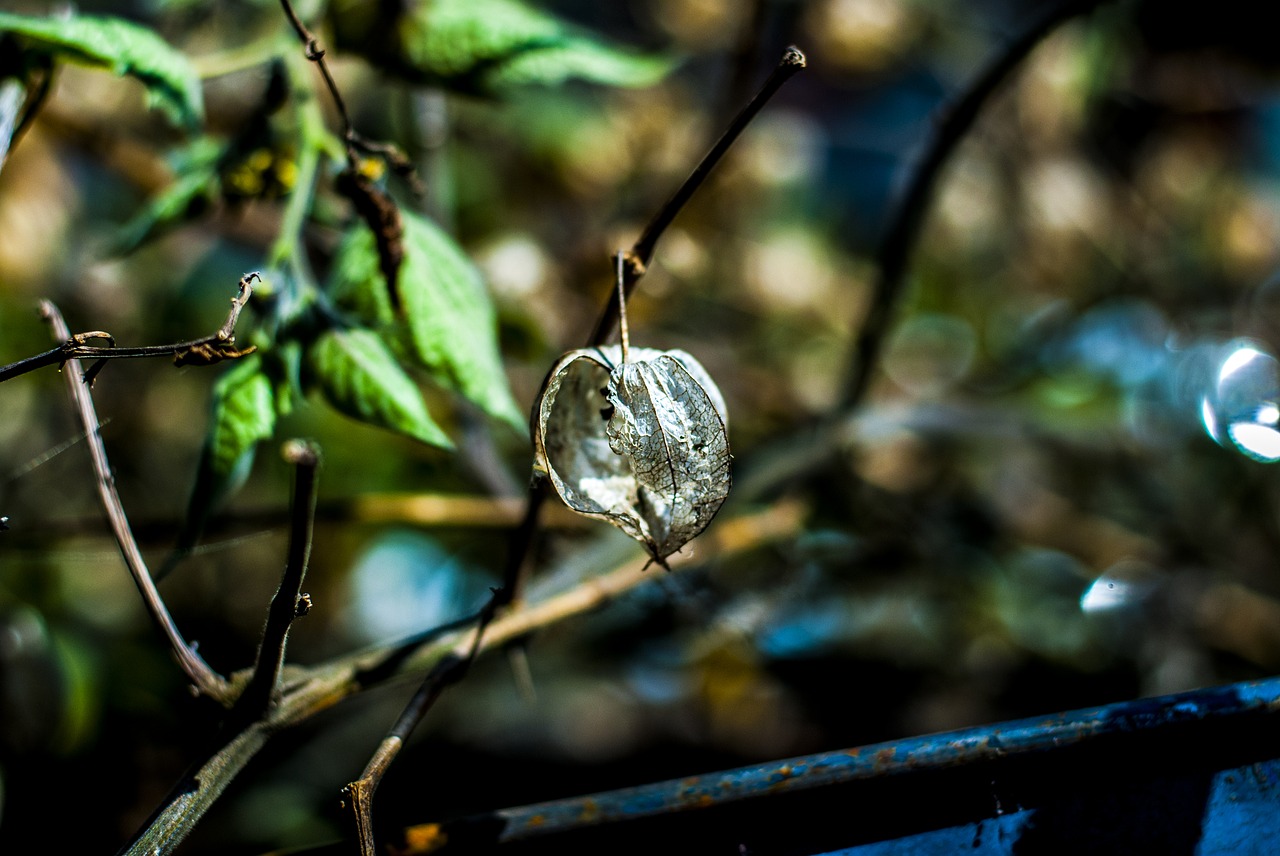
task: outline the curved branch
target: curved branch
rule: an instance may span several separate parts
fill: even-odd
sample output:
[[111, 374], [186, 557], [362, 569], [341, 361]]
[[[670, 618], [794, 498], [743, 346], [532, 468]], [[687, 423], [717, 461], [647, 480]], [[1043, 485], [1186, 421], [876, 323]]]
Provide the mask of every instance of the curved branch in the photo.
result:
[[[67, 385], [80, 417], [94, 465], [99, 496], [126, 564], [142, 597], [146, 609], [167, 639], [175, 657], [198, 692], [225, 703], [228, 695], [228, 685], [225, 679], [214, 671], [183, 638], [157, 589], [135, 539], [118, 493], [99, 430], [100, 426], [88, 387], [81, 380], [78, 360], [67, 359]], [[64, 319], [54, 304], [42, 300], [41, 312], [53, 331], [55, 338], [69, 340], [70, 334]]]
[[997, 54], [956, 100], [941, 109], [935, 131], [919, 163], [899, 199], [880, 244], [876, 259], [878, 274], [872, 294], [871, 304], [853, 348], [838, 410], [846, 412], [857, 406], [865, 394], [903, 288], [910, 258], [916, 245], [941, 172], [993, 93], [1043, 39], [1063, 23], [1100, 5], [1104, 0], [1063, 0], [1035, 21], [1029, 28]]

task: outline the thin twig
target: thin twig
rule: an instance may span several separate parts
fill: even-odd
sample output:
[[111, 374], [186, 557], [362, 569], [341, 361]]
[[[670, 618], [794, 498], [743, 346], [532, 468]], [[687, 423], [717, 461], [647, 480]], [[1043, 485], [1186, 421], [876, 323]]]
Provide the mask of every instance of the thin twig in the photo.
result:
[[[358, 693], [401, 676], [433, 670], [446, 659], [461, 660], [474, 648], [481, 655], [578, 615], [598, 609], [628, 591], [658, 578], [646, 571], [647, 555], [587, 580], [567, 590], [525, 603], [494, 619], [481, 640], [473, 626], [429, 638], [410, 652], [395, 644], [344, 656], [316, 666], [302, 668], [283, 685], [280, 701], [264, 717], [230, 740], [175, 790], [125, 851], [134, 856], [166, 856], [176, 850], [226, 787], [235, 778], [271, 734], [305, 720]], [[701, 540], [699, 562], [730, 556], [795, 536], [807, 513], [799, 503], [785, 502], [756, 513], [723, 520]], [[670, 558], [673, 571], [696, 565], [689, 557], [677, 555]], [[395, 668], [383, 668], [390, 661]]]
[[[789, 47], [755, 97], [743, 108], [685, 181], [650, 221], [627, 255], [625, 296], [629, 296], [651, 262], [658, 241], [679, 213], [705, 181], [713, 169], [751, 121], [784, 84], [807, 64], [806, 57], [797, 47]], [[591, 347], [602, 345], [609, 339], [617, 322], [619, 310], [618, 296], [613, 293], [587, 345]]]
[[333, 99], [344, 127], [344, 140], [349, 148], [347, 154], [351, 167], [356, 166], [357, 156], [352, 148], [351, 138], [354, 133], [354, 128], [340, 91], [324, 59], [326, 52], [320, 48], [318, 39], [306, 26], [297, 14], [289, 0], [281, 0], [283, 11], [304, 46], [306, 58], [317, 66]]
[[497, 599], [495, 592], [474, 627], [470, 644], [464, 656], [448, 653], [433, 666], [371, 758], [360, 778], [348, 784], [343, 791], [350, 803], [358, 848], [362, 856], [376, 856], [377, 851], [372, 820], [372, 799], [383, 777], [416, 727], [447, 688], [461, 681], [478, 655], [485, 632], [495, 616]]
[[411, 159], [394, 144], [369, 139], [357, 133], [340, 91], [325, 60], [326, 52], [320, 47], [318, 38], [308, 29], [297, 14], [289, 0], [281, 0], [281, 5], [293, 28], [304, 46], [306, 58], [318, 67], [333, 100], [343, 125], [343, 138], [350, 170], [356, 171], [359, 165], [357, 150], [380, 157], [399, 175], [410, 183], [416, 194], [422, 191]]
[[335, 185], [336, 190], [350, 200], [358, 215], [368, 226], [374, 235], [382, 274], [385, 280], [391, 305], [398, 312], [402, 309], [397, 285], [398, 274], [404, 258], [403, 222], [399, 209], [392, 198], [361, 172], [359, 151], [379, 156], [420, 195], [423, 191], [410, 159], [394, 145], [367, 139], [357, 133], [339, 89], [325, 61], [325, 52], [294, 10], [290, 0], [280, 0], [283, 9], [304, 47], [306, 58], [318, 67], [343, 124], [343, 137], [347, 166]]
[[267, 712], [278, 689], [279, 676], [284, 660], [288, 632], [294, 620], [304, 613], [302, 588], [310, 555], [316, 510], [316, 484], [320, 453], [315, 445], [302, 441], [290, 441], [284, 447], [284, 458], [296, 468], [291, 512], [292, 520], [287, 558], [280, 585], [271, 602], [254, 669], [247, 685], [236, 705], [236, 711], [245, 723], [257, 720]]
[[[103, 331], [94, 331], [76, 334], [67, 334], [63, 343], [49, 351], [0, 367], [0, 383], [45, 366], [59, 365], [79, 359], [90, 359], [98, 361], [82, 378], [87, 382], [92, 382], [102, 361], [110, 359], [130, 359], [172, 356], [176, 365], [206, 365], [246, 355], [254, 350], [253, 346], [243, 349], [235, 349], [234, 330], [241, 312], [252, 294], [251, 280], [260, 279], [260, 275], [255, 272], [247, 274], [239, 280], [237, 296], [232, 299], [232, 307], [222, 326], [212, 335], [187, 341], [163, 345], [131, 347], [114, 347], [114, 339]], [[84, 344], [91, 339], [103, 339], [113, 344], [109, 347], [97, 347]], [[78, 368], [74, 375], [80, 376]]]
[[[81, 382], [79, 362], [72, 358], [67, 361], [66, 381], [79, 414], [93, 461], [99, 496], [126, 564], [153, 620], [166, 637], [174, 655], [197, 691], [224, 703], [228, 696], [228, 684], [195, 651], [181, 635], [156, 587], [135, 539], [116, 488], [99, 429], [99, 423], [88, 387]], [[64, 319], [54, 304], [42, 300], [41, 312], [51, 328], [56, 339], [70, 339], [70, 334]]]
[[778, 484], [828, 466], [836, 450], [844, 445], [849, 419], [863, 401], [905, 283], [909, 260], [918, 240], [938, 178], [990, 97], [1036, 46], [1059, 25], [1102, 4], [1105, 0], [1066, 0], [1045, 13], [1020, 36], [1006, 45], [950, 104], [939, 111], [934, 132], [890, 215], [877, 252], [877, 274], [869, 308], [851, 350], [840, 399], [832, 413], [819, 423], [805, 426], [787, 438], [755, 453], [738, 471], [733, 502], [749, 502], [772, 491]]
[[899, 199], [880, 243], [877, 255], [877, 277], [870, 304], [851, 354], [838, 410], [846, 413], [857, 406], [865, 394], [903, 288], [909, 260], [919, 237], [939, 175], [991, 96], [1005, 79], [1045, 37], [1065, 21], [1091, 10], [1106, 0], [1064, 0], [1045, 13], [1017, 38], [1008, 44], [969, 85], [954, 102], [940, 111], [936, 129]]

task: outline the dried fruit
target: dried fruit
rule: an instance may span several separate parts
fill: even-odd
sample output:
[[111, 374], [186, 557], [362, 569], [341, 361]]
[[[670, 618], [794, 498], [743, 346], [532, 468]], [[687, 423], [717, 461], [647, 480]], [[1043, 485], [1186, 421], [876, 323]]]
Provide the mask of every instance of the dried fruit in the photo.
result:
[[660, 563], [708, 526], [728, 494], [731, 480], [726, 411], [722, 396], [703, 367], [686, 352], [631, 348], [624, 363], [621, 345], [568, 352], [553, 367], [534, 408], [535, 454], [561, 499], [574, 511], [607, 520], [643, 544], [656, 562]]

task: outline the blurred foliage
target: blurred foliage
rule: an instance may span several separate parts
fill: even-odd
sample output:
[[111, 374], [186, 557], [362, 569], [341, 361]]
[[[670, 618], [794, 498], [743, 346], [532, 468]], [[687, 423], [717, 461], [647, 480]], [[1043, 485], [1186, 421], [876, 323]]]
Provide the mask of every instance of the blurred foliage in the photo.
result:
[[[1052, 34], [991, 102], [943, 175], [870, 396], [836, 431], [834, 463], [813, 473], [810, 426], [835, 406], [874, 279], [874, 244], [941, 108], [1025, 22], [1019, 4], [904, 0], [643, 0], [623, 5], [556, 0], [527, 13], [529, 21], [562, 20], [553, 38], [642, 60], [625, 81], [574, 64], [576, 81], [505, 60], [511, 42], [473, 56], [493, 78], [441, 57], [414, 68], [368, 40], [393, 33], [343, 16], [397, 4], [302, 4], [329, 54], [356, 129], [407, 151], [428, 186], [421, 199], [392, 177], [370, 175], [406, 212], [410, 264], [457, 271], [442, 287], [482, 297], [464, 306], [485, 373], [502, 370], [522, 411], [556, 356], [586, 339], [611, 282], [611, 252], [629, 244], [789, 42], [807, 50], [811, 66], [773, 102], [665, 236], [629, 310], [635, 344], [691, 351], [715, 378], [729, 405], [737, 487], [722, 515], [784, 498], [806, 503], [808, 524], [782, 545], [656, 579], [614, 606], [538, 636], [527, 652], [537, 702], [523, 696], [507, 659], [489, 658], [439, 706], [379, 791], [379, 819], [388, 825], [971, 724], [1270, 674], [1280, 668], [1280, 499], [1268, 444], [1276, 435], [1280, 339], [1280, 72], [1253, 5], [1117, 2]], [[398, 331], [365, 229], [332, 186], [343, 159], [330, 102], [273, 2], [101, 2], [83, 7], [151, 27], [188, 58], [204, 84], [205, 126], [189, 137], [146, 110], [139, 83], [72, 64], [58, 69], [52, 93], [0, 172], [0, 362], [48, 348], [34, 301], [57, 300], [75, 330], [108, 329], [122, 344], [179, 341], [216, 330], [238, 277], [261, 268], [272, 283], [241, 323], [260, 360], [214, 369], [118, 361], [94, 389], [126, 508], [157, 565], [172, 548], [220, 399], [251, 414], [215, 446], [231, 470], [261, 437], [313, 436], [325, 451], [321, 502], [395, 492], [522, 495], [531, 453], [508, 400], [486, 400], [456, 367], [430, 361], [419, 314]], [[0, 385], [0, 677], [0, 850], [31, 845], [62, 820], [67, 782], [80, 794], [75, 835], [85, 851], [115, 847], [139, 826], [213, 730], [209, 710], [192, 701], [147, 621], [97, 510], [90, 469], [58, 374], [48, 369]], [[488, 527], [373, 522], [338, 512], [319, 526], [307, 585], [317, 607], [293, 629], [290, 656], [309, 662], [474, 610], [502, 567], [505, 533]], [[249, 852], [320, 841], [337, 833], [336, 790], [356, 775], [411, 688], [373, 691], [279, 737], [196, 831], [186, 853]], [[220, 671], [248, 664], [283, 560], [289, 474], [277, 454], [263, 454], [163, 590], [181, 628]], [[547, 533], [534, 585], [597, 574], [638, 549], [593, 527]], [[334, 356], [334, 339], [361, 340], [364, 374], [327, 373], [317, 392], [395, 434], [312, 404], [305, 377]], [[361, 408], [375, 380], [416, 403], [389, 416]], [[432, 16], [467, 6], [440, 0], [419, 6], [427, 35]]]

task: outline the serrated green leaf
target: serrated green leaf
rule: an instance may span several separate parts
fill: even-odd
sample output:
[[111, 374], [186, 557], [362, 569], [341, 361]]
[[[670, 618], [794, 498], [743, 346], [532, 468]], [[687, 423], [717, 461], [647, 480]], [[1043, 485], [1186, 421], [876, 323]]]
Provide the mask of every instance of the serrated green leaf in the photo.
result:
[[159, 108], [176, 123], [192, 128], [201, 125], [203, 114], [202, 96], [199, 79], [186, 57], [149, 29], [119, 18], [83, 15], [34, 17], [0, 11], [0, 33], [13, 33], [30, 49], [47, 53], [71, 62], [107, 68], [122, 76], [129, 75], [139, 80], [147, 89], [151, 103]]
[[215, 384], [213, 399], [213, 416], [208, 436], [209, 463], [213, 473], [222, 478], [230, 476], [247, 453], [251, 453], [258, 443], [272, 436], [276, 420], [275, 399], [272, 382], [262, 371], [261, 359], [254, 355], [241, 360]]
[[[403, 331], [408, 357], [428, 371], [432, 379], [464, 396], [490, 415], [511, 424], [519, 433], [527, 430], [527, 418], [513, 400], [503, 367], [497, 339], [496, 316], [479, 271], [457, 244], [433, 222], [403, 210], [405, 256], [399, 272], [397, 287], [408, 326]], [[339, 249], [331, 274], [331, 293], [337, 302], [371, 324], [391, 324], [396, 321], [379, 266], [374, 236], [361, 224], [350, 230]]]
[[307, 356], [310, 372], [327, 401], [338, 410], [362, 421], [399, 432], [439, 447], [452, 448], [452, 443], [440, 427], [430, 416], [420, 391], [400, 366], [392, 352], [373, 330], [358, 329], [330, 330], [320, 335], [310, 348]]
[[639, 87], [655, 84], [675, 66], [670, 58], [644, 55], [610, 44], [551, 15], [514, 0], [426, 0], [401, 20], [400, 37], [407, 62], [418, 74], [464, 92], [494, 93], [522, 85], [555, 85], [572, 78], [609, 85]]

